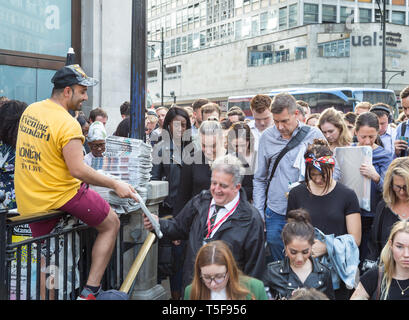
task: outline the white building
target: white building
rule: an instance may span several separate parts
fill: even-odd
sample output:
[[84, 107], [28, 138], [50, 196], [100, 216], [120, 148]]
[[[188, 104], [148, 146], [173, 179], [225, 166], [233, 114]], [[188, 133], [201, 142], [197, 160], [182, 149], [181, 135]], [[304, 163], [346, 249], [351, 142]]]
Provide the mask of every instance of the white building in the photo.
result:
[[[174, 91], [178, 105], [188, 104], [200, 97], [207, 97], [222, 104], [231, 95], [259, 92], [278, 87], [311, 86], [370, 86], [381, 87], [382, 48], [378, 6], [376, 0], [247, 0], [147, 0], [148, 41], [161, 41], [161, 31], [163, 27], [165, 51], [164, 102], [169, 105], [174, 101], [169, 92]], [[100, 80], [100, 85], [89, 89], [89, 100], [82, 105], [86, 115], [92, 108], [101, 107], [108, 112], [107, 130], [110, 135], [121, 120], [119, 106], [130, 98], [131, 34], [132, 0], [55, 0], [51, 3], [46, 0], [0, 0], [0, 95], [30, 103], [49, 97], [52, 85], [50, 81], [55, 71], [64, 65], [66, 52], [70, 46], [74, 47], [79, 62], [87, 74]], [[387, 70], [408, 71], [408, 42], [409, 0], [393, 0], [387, 7], [387, 32], [391, 33], [388, 37], [386, 59]], [[161, 93], [160, 42], [148, 42], [148, 67], [147, 88], [156, 105], [162, 101], [155, 95]], [[388, 86], [398, 92], [409, 83], [408, 72], [403, 75], [387, 73]]]
[[[160, 98], [162, 74], [160, 49], [163, 27], [164, 39], [164, 97], [173, 90], [180, 105], [188, 104], [199, 97], [206, 97], [223, 104], [228, 96], [265, 92], [274, 88], [303, 86], [308, 87], [330, 87], [341, 86], [382, 87], [382, 36], [380, 10], [376, 0], [250, 0], [246, 1], [230, 0], [149, 0], [148, 5], [148, 40], [148, 87], [156, 106], [160, 104]], [[386, 46], [386, 70], [409, 71], [408, 45], [409, 0], [392, 0], [392, 5], [387, 5], [386, 20], [387, 41]], [[397, 92], [409, 84], [409, 76], [386, 72], [386, 83]], [[165, 97], [163, 102], [169, 105], [174, 101], [171, 97]]]

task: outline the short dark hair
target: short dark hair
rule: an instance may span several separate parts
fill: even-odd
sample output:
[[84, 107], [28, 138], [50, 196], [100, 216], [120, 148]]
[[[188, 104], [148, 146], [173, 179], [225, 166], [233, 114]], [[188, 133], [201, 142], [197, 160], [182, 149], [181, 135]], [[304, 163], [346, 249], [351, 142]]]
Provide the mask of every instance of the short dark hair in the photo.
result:
[[294, 114], [297, 109], [297, 104], [295, 98], [290, 94], [286, 92], [282, 92], [276, 95], [275, 95], [272, 101], [271, 106], [271, 112], [274, 114], [279, 114], [285, 110], [286, 108], [290, 114]]
[[218, 104], [214, 103], [210, 102], [212, 103], [208, 103], [202, 106], [200, 110], [201, 110], [202, 118], [204, 114], [208, 114], [214, 112], [214, 111], [218, 112], [219, 116], [221, 115], [221, 110]]
[[125, 137], [129, 137], [130, 129], [130, 117], [127, 117], [121, 121], [118, 126], [114, 134], [113, 134], [114, 136]]
[[94, 122], [97, 116], [102, 116], [104, 118], [108, 118], [108, 116], [106, 112], [101, 108], [95, 108], [97, 109], [93, 109], [90, 113], [89, 118], [90, 121]]
[[400, 96], [401, 100], [407, 98], [409, 95], [409, 86], [405, 88], [400, 92]]
[[262, 113], [266, 110], [272, 110], [270, 109], [271, 107], [272, 99], [267, 95], [262, 94], [258, 94], [252, 98], [250, 102], [250, 109], [258, 113]]
[[196, 100], [192, 103], [193, 112], [194, 110], [195, 112], [199, 109], [204, 105], [211, 102], [209, 101], [211, 100], [209, 100], [205, 98], [200, 98]]
[[130, 115], [130, 102], [126, 101], [120, 106], [120, 111], [121, 115], [128, 116]]
[[0, 108], [0, 141], [6, 144], [15, 148], [16, 145], [18, 129], [19, 125], [19, 121], [24, 111], [27, 107], [27, 104], [24, 102], [16, 100], [9, 100], [4, 103]]
[[355, 125], [356, 120], [357, 116], [357, 114], [353, 112], [349, 111], [351, 112], [347, 112], [344, 116], [344, 119], [348, 122]]

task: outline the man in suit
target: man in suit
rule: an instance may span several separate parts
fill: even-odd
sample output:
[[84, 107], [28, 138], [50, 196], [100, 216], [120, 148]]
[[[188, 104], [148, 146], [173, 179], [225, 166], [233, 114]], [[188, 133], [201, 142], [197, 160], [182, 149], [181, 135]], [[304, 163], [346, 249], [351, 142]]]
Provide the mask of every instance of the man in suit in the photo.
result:
[[[211, 166], [212, 172], [210, 190], [205, 190], [192, 198], [175, 218], [167, 219], [159, 219], [156, 215], [164, 236], [172, 240], [186, 239], [186, 254], [183, 269], [183, 288], [190, 284], [193, 277], [193, 271], [196, 255], [203, 244], [216, 240], [223, 240], [228, 244], [239, 267], [244, 273], [256, 278], [261, 278], [265, 268], [264, 229], [263, 222], [258, 212], [247, 200], [245, 193], [240, 187], [244, 172], [241, 161], [232, 155], [226, 155], [216, 159]], [[149, 230], [153, 229], [151, 222], [144, 216], [144, 227]]]

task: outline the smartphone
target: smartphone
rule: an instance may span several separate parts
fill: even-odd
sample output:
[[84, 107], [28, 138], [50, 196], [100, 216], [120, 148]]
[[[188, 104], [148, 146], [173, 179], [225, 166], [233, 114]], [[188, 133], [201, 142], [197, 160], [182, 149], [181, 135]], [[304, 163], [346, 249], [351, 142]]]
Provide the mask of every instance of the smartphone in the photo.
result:
[[409, 137], [401, 136], [400, 135], [399, 140], [403, 140], [409, 143]]

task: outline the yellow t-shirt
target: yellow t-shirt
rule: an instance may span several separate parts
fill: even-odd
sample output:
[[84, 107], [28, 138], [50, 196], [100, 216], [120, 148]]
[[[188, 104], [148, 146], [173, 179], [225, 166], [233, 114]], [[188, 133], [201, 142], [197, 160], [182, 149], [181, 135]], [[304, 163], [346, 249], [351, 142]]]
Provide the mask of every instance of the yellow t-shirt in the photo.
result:
[[15, 170], [15, 192], [18, 212], [23, 215], [40, 213], [59, 208], [72, 199], [78, 190], [81, 182], [70, 174], [64, 160], [62, 151], [64, 146], [72, 139], [78, 139], [85, 140], [79, 122], [69, 114], [65, 108], [48, 99], [29, 105], [20, 119], [16, 149]]

